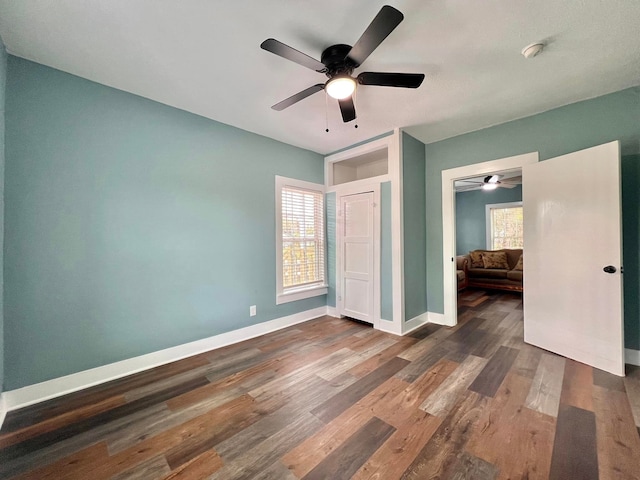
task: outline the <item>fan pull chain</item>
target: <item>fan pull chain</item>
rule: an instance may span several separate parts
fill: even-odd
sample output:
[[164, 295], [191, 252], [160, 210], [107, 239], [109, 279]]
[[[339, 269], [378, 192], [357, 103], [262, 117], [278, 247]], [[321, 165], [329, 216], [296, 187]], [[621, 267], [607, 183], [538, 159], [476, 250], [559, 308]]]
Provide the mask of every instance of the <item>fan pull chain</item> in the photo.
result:
[[[357, 98], [357, 89], [355, 89], [352, 95], [352, 97], [354, 105], [354, 109], [356, 112], [358, 111], [356, 102]], [[358, 124], [356, 123], [355, 122], [354, 128], [358, 129]]]
[[325, 118], [326, 130], [324, 130], [328, 133], [329, 132], [328, 123], [328, 95], [325, 90]]

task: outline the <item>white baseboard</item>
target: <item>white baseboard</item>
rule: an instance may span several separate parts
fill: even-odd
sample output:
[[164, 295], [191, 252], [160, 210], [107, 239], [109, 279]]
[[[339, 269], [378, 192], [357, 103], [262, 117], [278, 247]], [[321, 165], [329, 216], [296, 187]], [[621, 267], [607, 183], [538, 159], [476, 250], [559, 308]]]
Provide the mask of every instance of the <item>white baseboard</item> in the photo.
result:
[[338, 318], [341, 315], [339, 315], [336, 307], [328, 306], [327, 305], [327, 310], [326, 315]]
[[317, 308], [250, 326], [181, 345], [143, 355], [31, 385], [17, 389], [4, 392], [2, 396], [2, 412], [14, 410], [120, 378], [218, 348], [250, 339], [322, 316], [327, 314], [327, 306]]
[[379, 330], [399, 336], [402, 335], [402, 325], [398, 326], [397, 324], [392, 321], [387, 320], [383, 319], [380, 319], [379, 326]]
[[425, 324], [429, 322], [429, 312], [425, 312], [405, 322], [403, 326], [403, 335], [406, 335], [411, 332], [419, 328]]
[[625, 363], [637, 366], [640, 366], [640, 350], [626, 349], [625, 350]]
[[445, 315], [440, 313], [432, 312], [427, 312], [428, 314], [428, 319], [430, 323], [447, 326], [452, 326], [450, 322], [448, 322]]

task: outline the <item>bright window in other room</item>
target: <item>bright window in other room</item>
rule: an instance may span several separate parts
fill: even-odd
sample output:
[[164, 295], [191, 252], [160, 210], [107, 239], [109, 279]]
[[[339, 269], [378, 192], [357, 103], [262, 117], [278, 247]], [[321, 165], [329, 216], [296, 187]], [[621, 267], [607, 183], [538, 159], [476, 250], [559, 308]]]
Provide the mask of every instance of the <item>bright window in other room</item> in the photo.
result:
[[276, 236], [277, 304], [298, 300], [327, 293], [325, 257], [324, 192], [324, 185], [276, 176]]
[[506, 248], [523, 248], [523, 213], [522, 202], [513, 202], [509, 203], [495, 204], [486, 205], [487, 239], [487, 249], [494, 250]]

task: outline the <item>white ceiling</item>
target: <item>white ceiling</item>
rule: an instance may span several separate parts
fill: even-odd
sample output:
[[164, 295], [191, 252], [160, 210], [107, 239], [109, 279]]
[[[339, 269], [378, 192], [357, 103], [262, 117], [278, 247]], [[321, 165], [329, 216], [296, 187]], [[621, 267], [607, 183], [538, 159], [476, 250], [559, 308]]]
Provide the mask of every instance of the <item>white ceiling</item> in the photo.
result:
[[[259, 134], [321, 153], [328, 153], [400, 127], [427, 143], [640, 84], [640, 1], [634, 0], [391, 0], [386, 2], [401, 10], [406, 18], [357, 71], [425, 72], [427, 78], [418, 90], [381, 87], [359, 87], [356, 102], [359, 129], [342, 123], [336, 101], [329, 101], [328, 117], [330, 132], [325, 132], [325, 96], [320, 92], [279, 113], [269, 107], [309, 86], [327, 80], [322, 75], [259, 49], [260, 42], [271, 36], [319, 60], [322, 50], [335, 42], [353, 45], [385, 2], [368, 0], [330, 0], [301, 2], [294, 0], [82, 0], [0, 0], [0, 32], [9, 53]], [[541, 56], [527, 60], [519, 54], [524, 45], [541, 40], [549, 44]]]

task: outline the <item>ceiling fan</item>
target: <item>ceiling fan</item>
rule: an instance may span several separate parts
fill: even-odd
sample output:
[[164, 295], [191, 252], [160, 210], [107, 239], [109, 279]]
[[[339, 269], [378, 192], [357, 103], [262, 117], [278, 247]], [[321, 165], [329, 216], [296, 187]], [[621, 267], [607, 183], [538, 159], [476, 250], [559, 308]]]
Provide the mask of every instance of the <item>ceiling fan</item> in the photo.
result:
[[358, 85], [365, 85], [412, 88], [418, 88], [426, 75], [415, 73], [396, 73], [362, 72], [355, 79], [352, 74], [400, 23], [404, 17], [401, 12], [390, 6], [383, 6], [357, 42], [352, 46], [341, 44], [332, 45], [324, 50], [319, 61], [299, 51], [272, 38], [266, 40], [259, 46], [265, 50], [318, 72], [326, 74], [329, 79], [326, 83], [318, 83], [272, 106], [274, 110], [280, 111], [321, 90], [325, 90], [328, 95], [338, 100], [344, 123], [354, 120], [356, 116], [353, 94]]
[[522, 176], [512, 176], [508, 178], [504, 178], [504, 175], [493, 174], [484, 177], [472, 178], [461, 180], [456, 180], [455, 185], [456, 191], [474, 190], [480, 188], [484, 190], [493, 190], [497, 188], [514, 188], [518, 185], [522, 184]]

